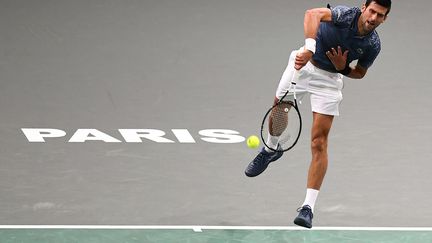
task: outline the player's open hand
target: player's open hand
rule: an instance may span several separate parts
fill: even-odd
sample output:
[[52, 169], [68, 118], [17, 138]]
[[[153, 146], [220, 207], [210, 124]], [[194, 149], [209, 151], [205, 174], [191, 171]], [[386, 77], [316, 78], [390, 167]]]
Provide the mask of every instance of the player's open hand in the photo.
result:
[[348, 50], [345, 50], [344, 53], [339, 45], [337, 48], [337, 51], [335, 48], [331, 48], [331, 50], [326, 52], [326, 54], [327, 56], [335, 67], [337, 71], [343, 70], [346, 66], [347, 58], [348, 54]]
[[295, 64], [294, 68], [297, 70], [299, 70], [304, 66], [306, 65], [308, 61], [312, 58], [313, 54], [311, 51], [302, 49], [304, 50], [302, 50], [298, 51], [295, 60]]

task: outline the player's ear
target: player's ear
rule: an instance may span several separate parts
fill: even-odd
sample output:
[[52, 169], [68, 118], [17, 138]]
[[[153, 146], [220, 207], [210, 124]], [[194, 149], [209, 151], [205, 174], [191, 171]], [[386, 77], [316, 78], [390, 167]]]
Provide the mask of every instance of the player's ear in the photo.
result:
[[361, 9], [362, 14], [365, 10], [366, 8], [366, 7], [365, 3], [363, 3]]
[[388, 13], [386, 13], [384, 17], [384, 18], [383, 22], [387, 20], [388, 16]]

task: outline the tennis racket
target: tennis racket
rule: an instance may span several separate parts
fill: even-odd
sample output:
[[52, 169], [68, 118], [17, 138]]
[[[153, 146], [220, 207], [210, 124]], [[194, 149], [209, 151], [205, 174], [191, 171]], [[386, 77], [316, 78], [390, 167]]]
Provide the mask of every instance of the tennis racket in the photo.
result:
[[[296, 83], [299, 71], [295, 70], [290, 84], [288, 89], [282, 98], [266, 112], [261, 125], [261, 139], [266, 147], [273, 151], [287, 151], [293, 148], [300, 138], [302, 127], [302, 120], [297, 101], [296, 92]], [[287, 99], [288, 94], [292, 94], [293, 99]], [[276, 149], [275, 147], [270, 145], [271, 141], [274, 144], [278, 144]]]

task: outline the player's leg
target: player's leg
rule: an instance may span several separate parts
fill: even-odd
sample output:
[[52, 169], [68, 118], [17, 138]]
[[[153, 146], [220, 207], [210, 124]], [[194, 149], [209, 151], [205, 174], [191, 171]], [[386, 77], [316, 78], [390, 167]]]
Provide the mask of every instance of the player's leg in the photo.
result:
[[308, 174], [307, 189], [305, 200], [299, 210], [299, 216], [294, 221], [295, 224], [305, 227], [310, 228], [312, 227], [312, 221], [314, 208], [316, 200], [327, 170], [328, 162], [328, 155], [327, 151], [328, 141], [328, 137], [334, 116], [322, 114], [314, 112], [313, 115], [313, 121], [311, 135], [311, 141], [312, 161], [311, 161]]
[[[293, 103], [292, 101], [283, 101], [279, 103], [279, 100], [276, 96], [275, 98], [273, 106], [276, 106], [272, 110], [269, 117], [268, 128], [268, 139], [266, 144], [275, 149], [276, 149], [281, 135], [285, 130], [288, 125], [288, 112], [291, 108]], [[265, 148], [267, 152], [273, 152], [266, 147]]]
[[[276, 131], [271, 127], [269, 127], [269, 132], [266, 144], [273, 149], [277, 149], [280, 134], [284, 131], [288, 123], [286, 109], [292, 108], [289, 101], [293, 102], [294, 98], [292, 93], [289, 93], [284, 99], [285, 102], [281, 105], [281, 109], [276, 109], [271, 115], [269, 121], [269, 126], [270, 126], [275, 122], [277, 122], [273, 120], [279, 119], [276, 121], [281, 123]], [[285, 95], [288, 90], [290, 86], [296, 71], [295, 72], [294, 66], [295, 62], [295, 58], [299, 50], [296, 50], [291, 53], [288, 64], [279, 82], [279, 83], [274, 100], [273, 105], [276, 105], [279, 101]], [[310, 64], [299, 71], [295, 79], [296, 83], [297, 83], [296, 87], [297, 99], [300, 100], [302, 99], [307, 91], [307, 82], [309, 79], [309, 73], [308, 69]], [[263, 148], [268, 152], [272, 152], [272, 150], [266, 147]]]
[[[245, 171], [246, 176], [251, 177], [255, 177], [264, 172], [270, 163], [277, 160], [283, 155], [283, 151], [274, 151], [270, 150], [265, 146], [263, 146], [259, 153], [248, 165]], [[286, 116], [286, 124], [288, 119], [286, 114], [277, 114], [277, 112], [271, 114], [269, 122], [269, 133], [274, 134], [272, 136], [269, 134], [269, 139], [266, 144], [273, 147], [271, 148], [278, 149], [278, 143], [279, 137], [283, 130], [280, 130], [280, 125], [278, 129], [272, 129], [272, 122], [285, 122], [280, 119], [273, 117], [278, 116]], [[275, 98], [275, 105], [278, 101], [278, 98]], [[274, 143], [274, 146], [270, 145]]]
[[[287, 126], [288, 124], [288, 112], [291, 108], [292, 106], [290, 102], [285, 102], [283, 101], [277, 105], [274, 109], [272, 109], [269, 119], [269, 133], [271, 136], [275, 136], [279, 137], [283, 132]], [[278, 98], [277, 100], [276, 98], [274, 106], [278, 103]]]
[[312, 160], [309, 168], [308, 177], [307, 187], [311, 189], [320, 190], [327, 169], [328, 163], [328, 155], [327, 151], [328, 141], [328, 137], [332, 124], [334, 116], [330, 115], [321, 114], [314, 112], [313, 115], [313, 121], [311, 133], [311, 142]]
[[[277, 160], [283, 155], [283, 151], [276, 151], [271, 150], [264, 145], [261, 150], [257, 156], [249, 163], [245, 171], [245, 174], [250, 177], [256, 176], [262, 173], [268, 166], [272, 162]], [[297, 53], [297, 50], [292, 52], [289, 59], [288, 64], [282, 76], [278, 86], [274, 100], [275, 105], [279, 100], [285, 94], [289, 87], [291, 81], [294, 74], [294, 67], [295, 57]], [[279, 136], [282, 131], [278, 131], [271, 129], [268, 130], [272, 132], [268, 136], [266, 144], [270, 147], [276, 150], [278, 147]], [[298, 96], [299, 100], [301, 96], [302, 89], [301, 85], [297, 84]]]
[[328, 160], [327, 148], [328, 144], [328, 137], [332, 124], [334, 116], [339, 116], [339, 105], [342, 99], [342, 94], [341, 90], [343, 86], [342, 75], [331, 73], [315, 68], [312, 69], [316, 69], [311, 72], [311, 79], [309, 83], [309, 88], [311, 100], [311, 104], [313, 113], [313, 121], [311, 135], [311, 143], [312, 159], [309, 170], [308, 177], [306, 196], [303, 204], [299, 211], [299, 216], [295, 219], [294, 223], [308, 228], [312, 227], [312, 220], [315, 203], [325, 175], [327, 170]]

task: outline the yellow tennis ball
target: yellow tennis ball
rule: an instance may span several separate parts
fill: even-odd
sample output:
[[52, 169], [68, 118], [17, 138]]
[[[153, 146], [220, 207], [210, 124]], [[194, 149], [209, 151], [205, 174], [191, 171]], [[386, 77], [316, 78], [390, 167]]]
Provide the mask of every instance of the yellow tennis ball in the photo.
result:
[[259, 146], [260, 142], [259, 138], [257, 136], [253, 135], [251, 136], [249, 136], [246, 142], [247, 142], [247, 146], [250, 148], [257, 148]]

